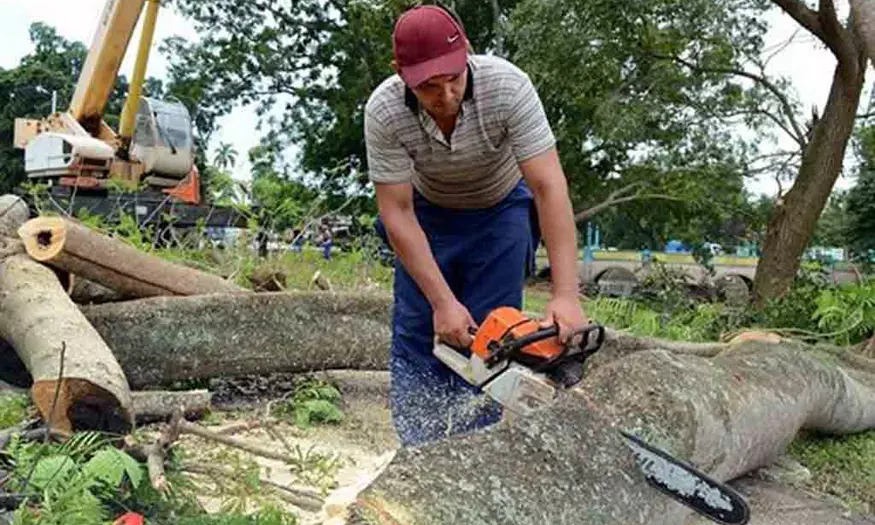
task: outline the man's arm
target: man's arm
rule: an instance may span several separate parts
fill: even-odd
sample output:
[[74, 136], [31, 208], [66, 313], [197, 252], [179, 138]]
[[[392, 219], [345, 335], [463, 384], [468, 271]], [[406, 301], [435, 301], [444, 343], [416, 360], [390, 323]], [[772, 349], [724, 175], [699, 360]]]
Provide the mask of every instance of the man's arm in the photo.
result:
[[588, 322], [578, 299], [579, 285], [577, 261], [577, 250], [576, 229], [565, 177], [555, 147], [551, 147], [546, 151], [520, 163], [520, 168], [534, 195], [542, 234], [546, 245], [551, 268], [552, 290], [552, 297], [546, 308], [546, 323], [551, 324], [556, 321], [560, 327], [560, 339], [565, 340], [570, 331], [581, 327]]
[[425, 235], [414, 213], [411, 183], [388, 184], [376, 183], [375, 188], [377, 205], [390, 242], [405, 269], [416, 282], [430, 304], [434, 313], [434, 325], [435, 333], [448, 343], [466, 347], [471, 344], [472, 339], [466, 328], [476, 326], [468, 311], [457, 300], [439, 269]]
[[577, 298], [579, 289], [576, 229], [566, 183], [556, 149], [551, 149], [521, 163], [520, 168], [529, 186], [534, 194], [539, 220], [549, 257], [554, 296], [561, 295]]
[[377, 184], [375, 186], [376, 199], [380, 215], [386, 228], [389, 241], [404, 267], [417, 283], [431, 305], [434, 309], [451, 300], [453, 295], [433, 256], [425, 235], [414, 214], [411, 183], [393, 184]]
[[522, 173], [534, 194], [542, 235], [545, 241], [551, 266], [553, 289], [552, 300], [547, 304], [545, 324], [558, 323], [560, 330], [560, 340], [566, 340], [571, 330], [582, 328], [587, 322], [578, 298], [577, 251], [576, 230], [566, 181], [555, 146], [556, 142], [537, 91], [529, 78], [524, 77], [513, 99], [509, 102], [507, 119], [509, 139]]

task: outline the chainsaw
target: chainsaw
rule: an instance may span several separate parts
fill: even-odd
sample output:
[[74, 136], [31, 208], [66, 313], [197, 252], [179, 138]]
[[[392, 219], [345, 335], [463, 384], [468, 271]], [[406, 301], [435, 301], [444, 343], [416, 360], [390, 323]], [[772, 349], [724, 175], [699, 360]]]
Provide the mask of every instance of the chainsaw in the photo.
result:
[[513, 413], [527, 415], [553, 402], [559, 390], [569, 388], [581, 380], [584, 361], [599, 349], [604, 339], [604, 327], [591, 325], [572, 333], [569, 344], [562, 344], [557, 340], [558, 326], [542, 327], [536, 320], [525, 317], [519, 310], [511, 307], [500, 307], [490, 313], [478, 329], [472, 332], [473, 342], [470, 349], [462, 349], [436, 340], [434, 355], [469, 383], [478, 387]]
[[[545, 327], [513, 307], [499, 307], [489, 313], [478, 329], [470, 331], [474, 341], [469, 348], [459, 348], [436, 339], [433, 354], [442, 362], [469, 383], [479, 388], [513, 414], [527, 416], [552, 404], [561, 390], [568, 389], [582, 380], [585, 361], [600, 349], [605, 338], [604, 326], [588, 325], [572, 332], [566, 343], [558, 341], [558, 325]], [[727, 485], [715, 480], [688, 464], [624, 431], [620, 431], [620, 437], [631, 451], [638, 467], [650, 485], [714, 522], [730, 525], [743, 525], [749, 522], [749, 507], [742, 497]]]

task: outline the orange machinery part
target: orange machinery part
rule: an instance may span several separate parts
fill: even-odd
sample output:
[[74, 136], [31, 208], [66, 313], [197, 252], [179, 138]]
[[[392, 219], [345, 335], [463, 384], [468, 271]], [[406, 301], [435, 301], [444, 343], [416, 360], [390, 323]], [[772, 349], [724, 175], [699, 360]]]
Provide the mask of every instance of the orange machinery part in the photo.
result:
[[[517, 309], [512, 307], [500, 307], [491, 312], [478, 329], [471, 347], [472, 352], [483, 360], [487, 359], [493, 352], [490, 346], [503, 344], [544, 329], [538, 321], [527, 317]], [[563, 348], [555, 336], [527, 345], [523, 350], [524, 354], [536, 356], [542, 359], [549, 360], [563, 353]]]
[[175, 187], [163, 190], [165, 194], [175, 197], [182, 202], [188, 204], [196, 205], [200, 204], [200, 178], [197, 166], [193, 165], [188, 175]]

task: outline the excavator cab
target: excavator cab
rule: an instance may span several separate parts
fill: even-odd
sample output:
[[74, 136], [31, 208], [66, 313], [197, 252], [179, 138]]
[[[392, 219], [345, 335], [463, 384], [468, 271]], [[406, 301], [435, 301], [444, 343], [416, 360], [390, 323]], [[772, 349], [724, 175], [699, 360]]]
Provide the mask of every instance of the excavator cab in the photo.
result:
[[191, 117], [186, 107], [178, 101], [163, 101], [141, 96], [136, 116], [135, 130], [129, 150], [132, 158], [143, 163], [146, 172], [170, 178], [182, 178], [190, 173], [194, 160], [194, 149]]

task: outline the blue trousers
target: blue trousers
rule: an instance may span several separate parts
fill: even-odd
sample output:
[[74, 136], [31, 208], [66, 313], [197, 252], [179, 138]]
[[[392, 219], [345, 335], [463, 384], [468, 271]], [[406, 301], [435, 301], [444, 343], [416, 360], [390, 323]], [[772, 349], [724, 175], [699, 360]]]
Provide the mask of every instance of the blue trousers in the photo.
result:
[[[456, 297], [470, 312], [478, 326], [490, 311], [500, 306], [522, 307], [522, 294], [526, 276], [533, 267], [535, 250], [539, 241], [539, 230], [531, 191], [522, 181], [502, 202], [490, 208], [473, 210], [446, 209], [436, 206], [415, 192], [414, 205], [417, 218], [424, 231], [438, 266]], [[416, 283], [396, 257], [394, 285], [394, 307], [390, 366], [391, 378], [390, 407], [394, 426], [403, 446], [416, 445], [491, 425], [501, 418], [501, 407], [463, 379], [432, 355], [434, 340], [432, 308]], [[380, 222], [377, 229], [386, 237]]]

